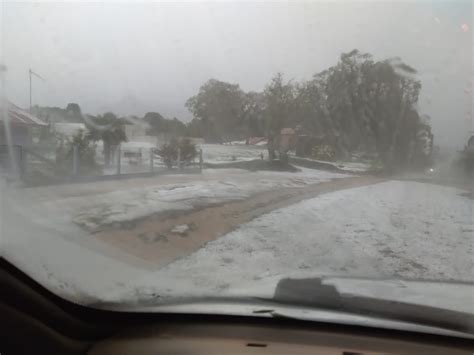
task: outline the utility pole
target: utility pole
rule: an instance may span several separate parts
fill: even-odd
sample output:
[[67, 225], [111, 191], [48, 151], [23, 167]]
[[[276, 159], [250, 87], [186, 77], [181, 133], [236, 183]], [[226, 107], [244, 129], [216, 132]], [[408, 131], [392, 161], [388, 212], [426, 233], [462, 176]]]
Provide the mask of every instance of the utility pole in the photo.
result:
[[41, 77], [41, 76], [30, 69], [29, 70], [29, 110], [31, 114], [32, 112], [32, 75], [33, 75], [44, 81], [45, 79]]

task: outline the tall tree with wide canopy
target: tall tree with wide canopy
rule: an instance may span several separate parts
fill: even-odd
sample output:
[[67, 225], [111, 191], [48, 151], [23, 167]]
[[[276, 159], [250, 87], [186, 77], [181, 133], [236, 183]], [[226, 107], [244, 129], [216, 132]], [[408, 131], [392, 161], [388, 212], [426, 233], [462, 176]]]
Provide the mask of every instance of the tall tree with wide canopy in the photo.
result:
[[212, 141], [222, 141], [237, 138], [243, 134], [244, 128], [242, 124], [243, 115], [242, 112], [244, 104], [244, 94], [238, 84], [232, 84], [220, 81], [212, 78], [200, 87], [198, 94], [188, 99], [185, 105], [193, 115], [197, 119], [201, 120], [206, 128], [205, 139]]

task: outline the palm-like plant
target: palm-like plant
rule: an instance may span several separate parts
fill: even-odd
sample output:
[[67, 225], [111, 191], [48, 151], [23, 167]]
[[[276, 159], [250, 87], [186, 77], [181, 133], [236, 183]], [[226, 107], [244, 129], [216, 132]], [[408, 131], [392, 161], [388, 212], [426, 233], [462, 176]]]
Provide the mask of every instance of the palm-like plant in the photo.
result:
[[127, 140], [124, 125], [125, 125], [124, 121], [118, 118], [115, 114], [108, 112], [103, 115], [99, 115], [95, 117], [90, 116], [85, 119], [86, 125], [88, 132], [87, 138], [92, 141], [97, 141], [101, 140], [103, 143], [105, 164], [109, 166], [112, 153], [112, 148], [118, 145], [122, 142], [126, 142]]

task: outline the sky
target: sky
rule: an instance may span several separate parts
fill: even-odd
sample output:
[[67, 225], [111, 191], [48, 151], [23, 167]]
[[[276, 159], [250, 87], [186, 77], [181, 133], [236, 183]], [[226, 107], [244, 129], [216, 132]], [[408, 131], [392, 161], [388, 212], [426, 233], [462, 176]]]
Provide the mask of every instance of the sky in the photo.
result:
[[149, 3], [145, 2], [21, 2], [3, 1], [0, 15], [1, 27], [1, 62], [7, 67], [3, 89], [9, 99], [23, 107], [29, 106], [28, 69], [32, 69], [46, 80], [33, 78], [33, 104], [64, 107], [70, 102], [77, 102], [84, 112], [95, 114], [111, 110], [117, 113], [142, 115], [149, 111], [157, 111], [167, 117], [175, 117], [188, 122], [192, 117], [183, 104], [195, 94], [204, 82], [212, 78], [239, 84], [243, 90], [261, 91], [276, 72], [283, 72], [287, 79], [300, 80], [310, 79], [312, 75], [336, 64], [341, 53], [356, 49], [372, 54], [377, 61], [396, 56], [417, 69], [422, 88], [419, 103], [420, 113], [430, 115], [436, 144], [460, 148], [465, 144], [474, 124], [472, 116], [473, 98], [473, 8], [472, 1], [342, 1], [314, 1], [270, 2], [266, 1]]

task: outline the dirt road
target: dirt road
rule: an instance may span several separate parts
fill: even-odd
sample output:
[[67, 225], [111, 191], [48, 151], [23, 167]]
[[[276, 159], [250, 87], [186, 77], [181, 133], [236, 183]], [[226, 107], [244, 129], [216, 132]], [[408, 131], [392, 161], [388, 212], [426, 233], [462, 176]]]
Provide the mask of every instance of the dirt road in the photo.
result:
[[271, 211], [329, 192], [373, 184], [384, 181], [380, 178], [367, 176], [361, 177], [351, 177], [300, 187], [272, 190], [256, 194], [250, 198], [207, 207], [187, 212], [180, 212], [156, 215], [128, 224], [128, 229], [110, 227], [96, 232], [95, 236], [100, 240], [124, 252], [142, 260], [147, 267], [159, 268], [179, 258], [190, 254], [207, 243], [237, 228], [242, 224]]

